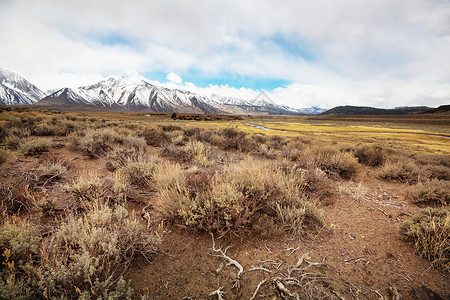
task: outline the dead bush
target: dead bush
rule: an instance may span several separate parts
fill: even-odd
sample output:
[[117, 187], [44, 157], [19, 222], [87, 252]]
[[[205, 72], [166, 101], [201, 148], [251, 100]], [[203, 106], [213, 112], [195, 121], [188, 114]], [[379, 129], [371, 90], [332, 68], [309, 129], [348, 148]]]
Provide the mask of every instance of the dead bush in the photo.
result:
[[36, 175], [35, 180], [36, 180], [35, 184], [38, 186], [46, 186], [51, 185], [59, 181], [63, 180], [66, 176], [70, 168], [70, 164], [66, 161], [58, 160], [48, 160], [39, 164], [32, 172]]
[[0, 215], [10, 215], [18, 213], [20, 211], [25, 210], [30, 211], [34, 205], [30, 201], [30, 199], [25, 196], [26, 192], [23, 182], [17, 181], [11, 181], [4, 184], [0, 183]]
[[428, 180], [420, 181], [414, 185], [409, 186], [407, 190], [407, 194], [410, 200], [415, 203], [428, 204], [446, 205], [450, 204], [450, 182], [442, 180], [436, 179], [426, 179]]
[[378, 145], [371, 144], [369, 145], [361, 145], [356, 148], [354, 152], [354, 154], [358, 159], [359, 163], [370, 166], [376, 167], [382, 165], [384, 162], [386, 157], [386, 153], [384, 149], [380, 146]]
[[172, 144], [166, 144], [161, 147], [160, 154], [160, 156], [165, 157], [167, 157], [175, 161], [182, 163], [187, 163], [191, 162], [194, 158], [194, 156], [192, 152], [188, 150], [183, 147], [176, 146]]
[[149, 129], [144, 131], [144, 138], [147, 144], [151, 146], [158, 147], [162, 145], [168, 143], [169, 139], [166, 133], [163, 131], [155, 129]]
[[132, 185], [141, 188], [147, 188], [153, 186], [153, 174], [157, 167], [156, 163], [149, 161], [137, 161], [135, 162], [131, 162], [126, 165], [118, 170], [119, 174]]
[[173, 125], [162, 125], [162, 130], [168, 132], [176, 131], [180, 131], [183, 129], [179, 126]]
[[425, 208], [415, 215], [409, 220], [405, 221], [400, 224], [400, 232], [401, 236], [413, 242], [418, 253], [422, 256], [430, 260], [433, 266], [441, 269], [446, 272], [450, 272], [450, 214], [448, 209]]

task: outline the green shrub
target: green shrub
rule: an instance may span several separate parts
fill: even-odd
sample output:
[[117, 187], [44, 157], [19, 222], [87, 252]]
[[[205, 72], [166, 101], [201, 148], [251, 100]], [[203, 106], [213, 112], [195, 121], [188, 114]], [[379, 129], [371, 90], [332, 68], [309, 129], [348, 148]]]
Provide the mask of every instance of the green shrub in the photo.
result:
[[212, 151], [211, 146], [200, 141], [189, 141], [184, 148], [186, 151], [191, 153], [193, 158], [195, 162], [201, 165], [206, 166], [207, 166], [212, 164], [211, 156], [212, 158]]
[[14, 136], [10, 136], [6, 137], [4, 143], [7, 148], [13, 150], [17, 150], [23, 139], [17, 136], [13, 135]]
[[8, 156], [8, 151], [5, 150], [0, 148], [0, 164], [4, 163], [6, 160]]
[[72, 136], [71, 143], [72, 147], [93, 158], [98, 157], [108, 152], [118, 145], [123, 145], [131, 149], [141, 151], [145, 147], [145, 143], [143, 139], [124, 135], [120, 134], [113, 130], [109, 129], [101, 129], [97, 130], [89, 130], [85, 132], [80, 133], [76, 135]]
[[37, 185], [50, 185], [65, 178], [68, 172], [68, 163], [64, 161], [48, 161], [41, 163], [38, 167], [33, 170], [36, 175], [35, 179]]
[[355, 175], [359, 168], [358, 159], [350, 152], [345, 152], [340, 150], [337, 146], [314, 145], [305, 149], [302, 154], [301, 162], [305, 165], [307, 169], [314, 168], [319, 168], [332, 177], [339, 176], [345, 179], [350, 179], [354, 175]]
[[32, 286], [32, 279], [30, 273], [30, 269], [33, 263], [32, 258], [37, 256], [39, 252], [39, 247], [41, 243], [41, 238], [38, 232], [34, 226], [23, 221], [8, 218], [0, 227], [0, 299], [31, 299], [35, 292]]
[[134, 215], [130, 215], [122, 205], [113, 209], [107, 206], [94, 206], [82, 217], [73, 217], [62, 224], [43, 246], [40, 265], [37, 269], [38, 285], [41, 291], [46, 291], [48, 297], [69, 298], [81, 297], [85, 299], [131, 299], [131, 290], [127, 282], [123, 280], [121, 276], [128, 268], [134, 259], [140, 255], [150, 260], [154, 254], [158, 252], [160, 241], [159, 234], [149, 232]]
[[413, 183], [417, 182], [418, 178], [421, 174], [421, 168], [416, 165], [413, 161], [404, 157], [389, 157], [379, 168], [376, 173], [379, 178], [390, 180], [395, 180], [403, 182]]
[[34, 156], [42, 154], [42, 153], [50, 151], [51, 147], [51, 145], [46, 141], [36, 139], [32, 139], [26, 141], [21, 145], [19, 150], [23, 155], [28, 156]]
[[134, 194], [132, 189], [126, 181], [124, 177], [123, 179], [119, 174], [111, 178], [104, 178], [94, 173], [87, 174], [85, 173], [78, 177], [71, 183], [65, 185], [65, 190], [71, 193], [73, 198], [75, 201], [73, 208], [84, 209], [97, 202], [103, 203], [111, 205], [124, 203], [128, 200], [133, 198]]
[[436, 179], [427, 180], [418, 182], [417, 184], [410, 186], [407, 190], [407, 194], [411, 201], [417, 203], [436, 204], [443, 205], [450, 204], [450, 181], [447, 181]]
[[[258, 228], [259, 220], [268, 220], [288, 230], [301, 233], [306, 225], [319, 226], [323, 224], [318, 209], [302, 194], [300, 178], [286, 175], [279, 169], [270, 166], [263, 162], [254, 161], [250, 159], [228, 167], [224, 172], [216, 173], [207, 189], [202, 191], [194, 190], [189, 190], [187, 185], [183, 182], [178, 180], [172, 185], [167, 184], [160, 189], [161, 195], [156, 201], [155, 209], [160, 218], [168, 221], [177, 223], [190, 228], [207, 231], [232, 232], [236, 233], [249, 231], [260, 232], [272, 230], [268, 228]], [[287, 218], [288, 210], [298, 212], [298, 218]]]
[[[13, 219], [14, 220], [8, 220], [0, 226], [0, 252], [3, 256], [5, 250], [9, 250], [8, 261], [16, 261], [16, 265], [19, 261], [23, 262], [28, 259], [31, 254], [37, 254], [40, 245], [41, 239], [39, 234], [35, 227], [31, 224]], [[0, 268], [3, 267], [1, 264]]]
[[415, 215], [409, 220], [405, 221], [400, 224], [400, 232], [401, 236], [406, 238], [414, 243], [417, 251], [420, 255], [431, 261], [432, 265], [445, 271], [450, 273], [450, 213], [448, 209], [425, 208]]
[[104, 160], [106, 165], [106, 168], [110, 171], [114, 171], [123, 167], [126, 167], [129, 163], [134, 162], [141, 162], [145, 160], [145, 148], [141, 147], [135, 148], [123, 146], [116, 146], [104, 156]]

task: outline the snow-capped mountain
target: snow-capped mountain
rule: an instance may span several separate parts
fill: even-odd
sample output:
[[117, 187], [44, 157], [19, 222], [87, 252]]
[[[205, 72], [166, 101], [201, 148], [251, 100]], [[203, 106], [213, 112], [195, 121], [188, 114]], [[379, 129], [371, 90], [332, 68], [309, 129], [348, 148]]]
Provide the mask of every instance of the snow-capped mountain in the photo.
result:
[[37, 105], [85, 105], [106, 107], [119, 110], [161, 112], [200, 113], [265, 114], [297, 114], [307, 112], [300, 109], [295, 109], [288, 106], [276, 104], [265, 92], [261, 92], [255, 99], [247, 100], [229, 96], [220, 96], [214, 94], [210, 96], [200, 95], [186, 91], [158, 86], [156, 86], [144, 80], [138, 79], [131, 79], [120, 76], [112, 76], [95, 84], [72, 89], [66, 88], [54, 92], [37, 103]]
[[224, 113], [222, 104], [208, 97], [199, 95], [185, 91], [155, 86], [143, 80], [138, 81], [134, 81], [121, 76], [114, 76], [95, 84], [74, 89], [62, 89], [48, 96], [40, 101], [38, 105], [55, 105], [57, 100], [60, 104], [83, 105], [90, 105], [137, 111], [168, 112], [205, 113]]
[[322, 112], [321, 108], [295, 109], [288, 106], [276, 104], [265, 92], [261, 92], [255, 99], [247, 100], [229, 96], [211, 95], [201, 95], [186, 91], [157, 86], [141, 78], [126, 78], [122, 76], [112, 76], [95, 84], [74, 88], [66, 88], [48, 91], [48, 96], [38, 88], [17, 74], [0, 68], [0, 105], [25, 104], [35, 104], [39, 106], [90, 106], [110, 108], [116, 110], [162, 112], [197, 113], [205, 113], [256, 114], [284, 114], [317, 113]]
[[45, 93], [22, 77], [14, 73], [4, 69], [0, 68], [0, 105], [25, 104], [31, 104], [36, 102], [45, 97]]

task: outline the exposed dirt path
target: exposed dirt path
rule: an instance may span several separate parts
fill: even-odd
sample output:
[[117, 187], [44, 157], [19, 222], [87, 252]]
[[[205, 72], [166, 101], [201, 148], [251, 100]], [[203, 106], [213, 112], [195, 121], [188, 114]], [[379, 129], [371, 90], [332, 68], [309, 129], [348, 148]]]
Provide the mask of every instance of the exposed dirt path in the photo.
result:
[[[287, 273], [289, 266], [293, 266], [303, 254], [312, 251], [307, 257], [309, 261], [320, 262], [325, 258], [325, 265], [307, 269], [317, 275], [328, 277], [316, 282], [321, 284], [312, 295], [320, 296], [320, 288], [327, 289], [329, 295], [338, 299], [338, 295], [346, 299], [380, 299], [380, 295], [389, 296], [389, 287], [396, 287], [404, 299], [414, 299], [412, 289], [424, 285], [444, 297], [450, 297], [450, 278], [441, 272], [432, 268], [427, 260], [420, 258], [414, 251], [413, 247], [398, 238], [398, 224], [420, 209], [406, 201], [404, 195], [404, 186], [399, 183], [391, 183], [374, 179], [371, 175], [362, 179], [362, 185], [366, 187], [365, 196], [358, 200], [347, 197], [337, 196], [335, 203], [323, 208], [327, 226], [322, 232], [303, 238], [290, 235], [278, 235], [267, 239], [253, 238], [228, 240], [224, 238], [216, 240], [218, 246], [234, 245], [227, 253], [231, 258], [235, 259], [247, 270], [254, 266], [263, 266], [274, 272], [258, 271], [248, 272], [241, 276], [239, 287], [233, 287], [239, 269], [232, 266], [227, 266], [220, 270], [223, 260], [213, 256], [211, 238], [208, 234], [190, 233], [174, 227], [169, 231], [161, 248], [169, 254], [158, 256], [154, 263], [150, 265], [143, 261], [136, 263], [128, 276], [134, 283], [136, 288], [148, 295], [149, 299], [212, 299], [208, 295], [220, 287], [225, 293], [225, 299], [250, 299], [258, 284], [264, 279], [269, 279], [261, 287], [256, 298], [279, 299], [280, 295], [273, 278]], [[269, 267], [267, 260], [272, 260], [274, 264]], [[276, 264], [281, 264], [275, 273]]]

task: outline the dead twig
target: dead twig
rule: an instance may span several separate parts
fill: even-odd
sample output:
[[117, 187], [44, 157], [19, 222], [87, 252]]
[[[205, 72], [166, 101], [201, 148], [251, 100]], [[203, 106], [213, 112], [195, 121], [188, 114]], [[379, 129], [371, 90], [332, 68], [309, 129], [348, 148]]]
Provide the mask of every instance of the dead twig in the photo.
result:
[[296, 293], [298, 292], [291, 293], [283, 284], [280, 280], [276, 279], [275, 282], [276, 286], [281, 293], [292, 298], [294, 298], [298, 300], [300, 299], [298, 294]]
[[289, 257], [292, 255], [292, 254], [300, 249], [300, 246], [296, 247], [298, 248], [287, 248], [286, 251], [292, 251], [286, 256]]
[[367, 259], [366, 259], [362, 256], [356, 256], [358, 257], [354, 257], [344, 260], [343, 262], [347, 264], [351, 263], [355, 263], [359, 261], [364, 261], [366, 262], [366, 266], [370, 261]]
[[377, 210], [378, 210], [384, 214], [384, 215], [388, 217], [390, 216], [381, 209], [382, 208], [377, 208]]
[[382, 298], [382, 300], [386, 298], [377, 290], [370, 288], [369, 287], [370, 290], [377, 294], [380, 298], [381, 300]]
[[257, 286], [253, 294], [252, 293], [252, 298], [251, 296], [250, 300], [256, 299], [255, 298], [258, 292], [261, 287], [268, 279], [265, 279], [261, 281]]
[[257, 270], [264, 271], [269, 273], [273, 273], [272, 271], [266, 268], [262, 267], [253, 267], [253, 266], [249, 269], [244, 271], [244, 272], [259, 271]]
[[209, 296], [217, 296], [217, 299], [220, 300], [224, 300], [223, 295], [224, 297], [225, 292], [221, 290], [225, 287], [221, 287], [216, 290], [210, 293]]
[[217, 252], [220, 254], [213, 254], [213, 256], [219, 257], [223, 259], [226, 263], [226, 265], [232, 265], [236, 267], [239, 270], [237, 275], [236, 276], [237, 280], [239, 280], [244, 270], [241, 264], [227, 255], [226, 256], [226, 251], [232, 246], [229, 246], [223, 250], [221, 248], [217, 249], [215, 247], [214, 235], [211, 232], [213, 246], [212, 250], [215, 252]]
[[393, 298], [393, 300], [401, 300], [402, 298], [402, 297], [399, 293], [396, 287], [395, 286], [391, 286], [389, 289], [391, 294], [392, 294]]

